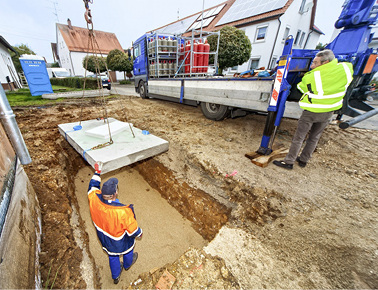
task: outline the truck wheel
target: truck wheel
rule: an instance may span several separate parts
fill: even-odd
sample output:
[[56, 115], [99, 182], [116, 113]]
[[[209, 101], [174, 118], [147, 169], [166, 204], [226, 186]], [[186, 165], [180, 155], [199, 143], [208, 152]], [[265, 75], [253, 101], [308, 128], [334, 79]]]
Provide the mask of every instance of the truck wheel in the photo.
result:
[[146, 99], [148, 98], [147, 96], [146, 85], [144, 81], [140, 81], [139, 84], [139, 92], [140, 96], [142, 99]]
[[211, 120], [220, 121], [224, 119], [229, 116], [230, 112], [230, 111], [227, 106], [211, 103], [201, 102], [200, 107], [201, 105], [201, 110], [205, 117]]

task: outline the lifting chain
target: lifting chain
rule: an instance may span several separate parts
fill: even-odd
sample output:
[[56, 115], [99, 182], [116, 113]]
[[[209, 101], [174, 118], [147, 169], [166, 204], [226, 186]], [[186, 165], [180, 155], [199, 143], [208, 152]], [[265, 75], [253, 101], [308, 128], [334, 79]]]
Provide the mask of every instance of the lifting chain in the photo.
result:
[[90, 150], [94, 150], [103, 148], [108, 146], [114, 143], [113, 140], [109, 140], [111, 141], [101, 144], [97, 145], [91, 148]]
[[86, 12], [84, 14], [85, 19], [87, 23], [88, 24], [92, 25], [92, 29], [93, 31], [93, 27], [91, 11], [89, 8], [89, 3], [93, 4], [93, 0], [83, 0], [85, 6]]
[[[102, 54], [99, 46], [95, 38], [93, 27], [93, 23], [91, 11], [89, 8], [89, 3], [93, 5], [93, 0], [83, 0], [85, 6], [85, 10], [84, 17], [86, 21], [89, 34], [88, 41], [88, 51], [87, 56], [89, 55], [89, 51], [92, 51], [93, 55], [97, 57], [97, 53], [95, 53], [96, 49], [97, 48], [102, 58]], [[103, 119], [107, 121], [108, 128], [109, 134], [109, 141], [105, 143], [94, 146], [90, 150], [100, 149], [113, 144], [114, 142], [112, 138], [109, 120], [106, 107], [105, 100], [103, 93], [102, 92], [103, 99], [102, 97], [102, 102], [105, 115]], [[86, 77], [88, 61], [87, 57], [85, 65], [85, 76], [83, 88], [83, 98], [84, 98], [86, 82]], [[100, 73], [99, 64], [97, 58], [96, 59], [96, 74], [100, 77]], [[101, 82], [101, 76], [98, 80], [98, 85], [103, 89]], [[135, 139], [135, 135], [131, 126], [129, 122], [129, 126], [133, 136]], [[109, 71], [106, 63], [105, 66], [109, 76]], [[83, 107], [81, 107], [80, 120], [82, 116], [82, 111]], [[126, 114], [125, 114], [127, 123], [128, 122]], [[81, 127], [81, 121], [80, 122], [79, 127]]]

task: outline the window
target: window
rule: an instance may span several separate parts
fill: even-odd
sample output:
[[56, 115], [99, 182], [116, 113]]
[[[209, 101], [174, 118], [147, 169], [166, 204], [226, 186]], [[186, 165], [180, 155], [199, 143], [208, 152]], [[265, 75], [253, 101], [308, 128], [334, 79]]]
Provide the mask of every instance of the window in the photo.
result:
[[277, 64], [277, 57], [275, 56], [274, 55], [271, 61], [269, 69], [271, 69], [275, 68], [275, 67]]
[[286, 27], [284, 33], [283, 37], [283, 41], [285, 41], [286, 40], [288, 36], [290, 31], [290, 27]]
[[238, 67], [239, 66], [233, 66], [235, 67], [231, 67], [230, 70], [233, 71], [237, 71]]
[[252, 69], [256, 69], [260, 66], [259, 65], [260, 58], [252, 58], [250, 63], [250, 67], [251, 71]]
[[299, 42], [299, 46], [301, 47], [303, 43], [305, 35], [305, 31], [304, 33], [303, 31]]
[[298, 30], [296, 36], [294, 43], [294, 44], [298, 44], [299, 39], [301, 34], [301, 30]]
[[134, 51], [134, 58], [138, 57], [140, 54], [140, 44], [137, 45], [133, 47], [135, 48], [133, 49]]
[[267, 26], [262, 26], [264, 27], [258, 27], [256, 33], [255, 41], [263, 41], [265, 39], [267, 30]]
[[306, 0], [302, 0], [302, 1], [299, 11], [300, 14], [304, 13], [304, 9], [306, 2]]

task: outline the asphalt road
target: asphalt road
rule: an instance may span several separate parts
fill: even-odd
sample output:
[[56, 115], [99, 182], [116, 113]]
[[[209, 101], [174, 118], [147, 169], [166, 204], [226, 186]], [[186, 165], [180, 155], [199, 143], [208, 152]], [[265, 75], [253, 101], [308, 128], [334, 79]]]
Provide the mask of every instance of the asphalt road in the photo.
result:
[[117, 94], [129, 96], [139, 96], [139, 94], [135, 92], [135, 89], [134, 84], [128, 85], [124, 85], [114, 84], [112, 85], [111, 94]]

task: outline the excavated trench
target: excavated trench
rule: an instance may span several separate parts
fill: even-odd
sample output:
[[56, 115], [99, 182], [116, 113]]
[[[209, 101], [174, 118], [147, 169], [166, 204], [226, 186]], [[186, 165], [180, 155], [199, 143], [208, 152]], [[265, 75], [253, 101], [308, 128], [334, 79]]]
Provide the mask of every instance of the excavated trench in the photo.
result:
[[[41, 267], [41, 275], [44, 285], [52, 280], [51, 275], [57, 275], [54, 287], [61, 288], [94, 288], [113, 288], [106, 256], [99, 245], [95, 232], [89, 233], [88, 228], [94, 231], [90, 218], [83, 218], [83, 212], [87, 207], [86, 193], [88, 184], [94, 170], [87, 165], [82, 157], [56, 132], [45, 139], [50, 149], [47, 153], [39, 153], [40, 141], [31, 141], [31, 147], [38, 161], [33, 168], [28, 168], [28, 172], [41, 204], [43, 234], [42, 238]], [[159, 158], [152, 158], [115, 172], [115, 174], [133, 171], [134, 176], [142, 176], [150, 188], [144, 188], [144, 190], [162, 198], [180, 213], [177, 224], [178, 228], [188, 227], [185, 222], [196, 231], [183, 238], [188, 241], [197, 234], [203, 241], [198, 240], [192, 244], [200, 249], [213, 239], [224, 224], [231, 223], [240, 226], [262, 224], [283, 214], [280, 205], [281, 197], [274, 192], [255, 194], [258, 189], [243, 187], [241, 183], [231, 178], [225, 179], [208, 169], [190, 155], [182, 154], [173, 154], [179, 158], [159, 163]], [[149, 244], [158, 244], [154, 252], [147, 254], [152, 257], [158, 253], [166, 256], [182, 242], [174, 239], [176, 235], [182, 235], [168, 222], [161, 228], [170, 230], [165, 235], [172, 238], [170, 245], [159, 248], [161, 237], [148, 237], [147, 230], [140, 244], [144, 243], [147, 248]], [[185, 168], [181, 171], [191, 175], [193, 184], [198, 184], [199, 189], [187, 183], [188, 176], [182, 175], [177, 179], [177, 168]], [[83, 169], [85, 173], [80, 181], [82, 188], [79, 193], [74, 181]], [[160, 220], [157, 215], [151, 225], [153, 229], [159, 229]], [[172, 145], [168, 154], [182, 152], [181, 148]], [[96, 256], [99, 252], [104, 265], [99, 265]], [[144, 261], [141, 254], [140, 264], [149, 266], [148, 259]], [[130, 278], [133, 271], [138, 271], [137, 263], [135, 269], [128, 272], [125, 278]], [[137, 220], [142, 216], [138, 212], [141, 206], [136, 205]], [[148, 268], [135, 273], [135, 277], [144, 272], [150, 272]], [[153, 205], [153, 201], [146, 197], [143, 202]], [[133, 199], [124, 201], [121, 196], [121, 201], [125, 203], [134, 203]], [[148, 212], [153, 213], [160, 210], [152, 207]], [[89, 245], [94, 240], [97, 244], [91, 249]], [[175, 170], [166, 167], [165, 164], [171, 164]], [[109, 173], [104, 180], [114, 174]], [[77, 197], [84, 198], [83, 203]], [[141, 227], [145, 226], [141, 220]], [[47, 151], [44, 145], [43, 152]], [[189, 229], [182, 232], [188, 233]], [[181, 251], [184, 254], [186, 248]], [[233, 281], [230, 277], [227, 281]], [[189, 242], [188, 247], [192, 246]]]
[[[243, 187], [240, 183], [231, 178], [225, 180], [199, 163], [193, 156], [184, 154], [174, 154], [178, 159], [160, 162], [158, 158], [152, 158], [110, 173], [102, 177], [105, 180], [115, 174], [126, 174], [129, 181], [139, 179], [142, 189], [142, 194], [152, 194], [152, 196], [136, 196], [128, 198], [128, 184], [122, 186], [127, 194], [119, 198], [123, 203], [135, 203], [137, 218], [145, 232], [143, 239], [137, 243], [136, 250], [141, 252], [139, 262], [132, 269], [122, 276], [121, 282], [126, 285], [142, 274], [178, 260], [190, 248], [201, 249], [217, 235], [218, 231], [227, 223], [237, 224], [243, 226], [249, 223], [256, 225], [265, 223], [268, 219], [275, 219], [281, 212], [275, 201], [280, 198], [273, 192], [267, 195], [268, 199], [262, 199], [253, 193], [256, 189]], [[94, 171], [75, 150], [57, 132], [45, 138], [45, 145], [38, 139], [26, 139], [34, 155], [35, 165], [26, 169], [40, 202], [42, 214], [42, 239], [40, 259], [40, 267], [43, 286], [62, 288], [114, 288], [107, 263], [107, 257], [101, 248], [88, 212], [85, 218], [83, 214], [88, 205], [86, 195], [88, 183]], [[163, 207], [154, 204], [162, 200], [180, 214], [161, 218], [158, 214], [165, 214]], [[231, 287], [235, 281], [231, 274], [227, 278], [217, 277], [212, 280], [227, 281], [218, 287]], [[172, 259], [168, 261], [161, 259], [160, 263], [152, 267], [149, 258], [158, 255]], [[168, 154], [182, 152], [181, 148], [172, 145]], [[177, 168], [181, 168], [194, 179], [184, 175], [177, 177]], [[144, 223], [143, 216], [146, 212], [151, 215], [149, 224]], [[217, 260], [217, 269], [224, 269], [224, 262]], [[148, 204], [151, 208], [143, 209], [141, 205]], [[174, 170], [164, 165], [172, 164]], [[153, 236], [154, 231], [163, 236]], [[194, 188], [193, 184], [198, 184], [200, 188]], [[215, 259], [210, 258], [212, 265]], [[191, 178], [192, 185], [187, 182]]]
[[[185, 182], [177, 180], [172, 171], [154, 158], [146, 160], [119, 170], [109, 173], [102, 177], [104, 181], [109, 178], [115, 176], [120, 180], [120, 201], [126, 203], [134, 203], [138, 222], [142, 218], [140, 225], [145, 232], [140, 248], [140, 263], [145, 265], [140, 270], [146, 272], [150, 270], [148, 264], [153, 265], [153, 261], [148, 261], [145, 255], [151, 256], [156, 255], [160, 262], [152, 268], [163, 267], [165, 263], [175, 261], [191, 247], [202, 248], [215, 237], [221, 227], [228, 222], [231, 213], [230, 209], [202, 190], [193, 188]], [[87, 285], [91, 288], [101, 285], [102, 288], [113, 288], [106, 254], [102, 251], [93, 226], [91, 222], [87, 202], [86, 194], [88, 183], [93, 173], [93, 169], [83, 162], [82, 158], [64, 141], [58, 142], [65, 157], [65, 169], [69, 178], [69, 190], [72, 194], [71, 203], [72, 210], [70, 222], [76, 242], [83, 252], [81, 266], [83, 278]], [[135, 273], [131, 270], [121, 282], [128, 283], [137, 278], [140, 273]], [[148, 243], [155, 248], [152, 253], [148, 248]], [[155, 233], [156, 237], [152, 236], [155, 228], [162, 228]], [[172, 206], [177, 214], [171, 213]], [[172, 259], [164, 262], [164, 258]], [[146, 217], [152, 213], [152, 218]], [[138, 251], [138, 241], [135, 249]], [[162, 257], [158, 258], [161, 250]], [[139, 271], [136, 263], [135, 270]], [[122, 197], [122, 191], [126, 193]]]

